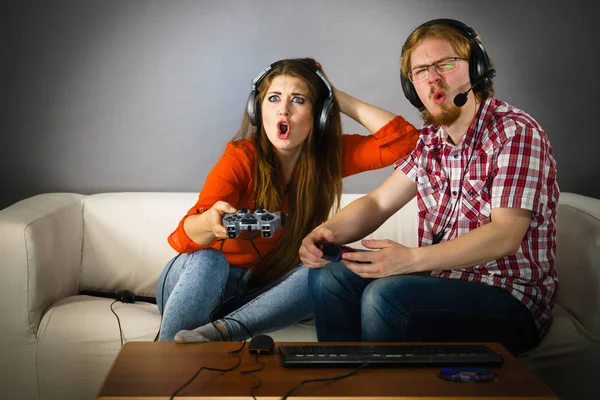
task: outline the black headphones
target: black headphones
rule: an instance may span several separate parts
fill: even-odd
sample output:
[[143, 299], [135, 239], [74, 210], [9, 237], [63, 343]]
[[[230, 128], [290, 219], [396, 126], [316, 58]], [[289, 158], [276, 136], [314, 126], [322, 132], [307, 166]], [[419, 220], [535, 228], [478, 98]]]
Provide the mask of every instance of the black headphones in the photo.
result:
[[268, 73], [274, 68], [286, 61], [292, 61], [300, 63], [304, 67], [315, 73], [323, 83], [327, 91], [327, 95], [322, 100], [317, 102], [314, 106], [314, 112], [315, 118], [314, 125], [317, 129], [317, 137], [315, 142], [319, 143], [326, 130], [329, 119], [334, 103], [334, 97], [333, 88], [317, 66], [309, 62], [299, 59], [292, 60], [280, 60], [270, 65], [261, 72], [252, 82], [251, 90], [247, 104], [247, 110], [250, 121], [254, 126], [260, 126], [261, 122], [260, 105], [259, 93], [257, 88]]
[[[476, 84], [482, 88], [490, 84], [490, 78], [494, 76], [495, 71], [491, 69], [489, 58], [485, 49], [482, 44], [477, 38], [477, 34], [474, 29], [457, 20], [449, 19], [435, 19], [425, 23], [416, 28], [413, 32], [423, 27], [438, 24], [443, 24], [451, 26], [458, 30], [461, 34], [472, 42], [469, 63], [469, 74], [471, 85]], [[419, 98], [412, 82], [401, 74], [401, 82], [403, 91], [405, 96], [413, 106], [421, 110], [425, 107]], [[404, 53], [404, 45], [401, 52]]]

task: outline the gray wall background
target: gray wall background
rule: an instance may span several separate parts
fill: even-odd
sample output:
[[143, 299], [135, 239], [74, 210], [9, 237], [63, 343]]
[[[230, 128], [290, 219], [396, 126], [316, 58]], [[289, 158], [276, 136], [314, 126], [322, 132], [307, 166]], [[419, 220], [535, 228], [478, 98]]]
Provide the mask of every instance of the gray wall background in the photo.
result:
[[[3, 1], [0, 5], [0, 208], [37, 193], [61, 191], [88, 193], [123, 191], [200, 191], [206, 175], [239, 125], [252, 79], [269, 63], [285, 57], [313, 56], [321, 62], [334, 85], [362, 99], [401, 114], [418, 127], [422, 120], [401, 93], [397, 63], [403, 39], [421, 22], [444, 16], [461, 20], [479, 31], [499, 73], [495, 80], [496, 96], [530, 113], [545, 128], [553, 146], [561, 190], [600, 198], [599, 164], [596, 160], [600, 137], [595, 118], [599, 102], [598, 5], [579, 5], [576, 1], [356, 0], [232, 0], [210, 1], [56, 0], [52, 1]], [[388, 168], [345, 179], [345, 192], [360, 193], [374, 189], [392, 170]], [[365, 129], [347, 118], [343, 120], [346, 132], [366, 133]]]

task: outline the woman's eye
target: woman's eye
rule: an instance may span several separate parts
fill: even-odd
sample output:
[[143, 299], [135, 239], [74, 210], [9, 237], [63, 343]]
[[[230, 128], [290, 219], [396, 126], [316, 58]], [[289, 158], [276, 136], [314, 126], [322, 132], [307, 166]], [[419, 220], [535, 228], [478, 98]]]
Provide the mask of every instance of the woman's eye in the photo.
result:
[[299, 97], [294, 97], [293, 96], [292, 101], [300, 104], [304, 104], [305, 100], [303, 98]]
[[270, 102], [274, 102], [279, 100], [279, 96], [275, 95], [273, 95], [268, 98], [269, 103]]

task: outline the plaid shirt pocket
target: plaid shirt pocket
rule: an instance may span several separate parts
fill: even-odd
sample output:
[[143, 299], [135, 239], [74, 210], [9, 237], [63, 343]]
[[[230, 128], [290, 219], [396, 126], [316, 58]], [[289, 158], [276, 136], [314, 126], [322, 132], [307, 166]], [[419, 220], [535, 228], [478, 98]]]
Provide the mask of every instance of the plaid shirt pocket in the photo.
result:
[[489, 189], [483, 180], [477, 179], [465, 179], [462, 190], [461, 213], [464, 219], [477, 223], [476, 226], [480, 226], [489, 223], [491, 219], [491, 197]]
[[439, 175], [423, 175], [418, 177], [417, 181], [418, 201], [419, 215], [424, 216], [430, 213], [434, 213], [440, 206], [443, 195], [447, 188], [447, 180]]

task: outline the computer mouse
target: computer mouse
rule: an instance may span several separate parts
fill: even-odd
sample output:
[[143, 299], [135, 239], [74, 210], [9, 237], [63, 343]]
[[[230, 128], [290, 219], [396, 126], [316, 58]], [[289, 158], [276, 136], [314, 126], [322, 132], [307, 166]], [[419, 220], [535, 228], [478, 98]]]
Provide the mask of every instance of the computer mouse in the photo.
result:
[[254, 336], [249, 345], [249, 352], [252, 354], [269, 354], [273, 353], [274, 349], [274, 340], [270, 336], [266, 335], [258, 335]]

